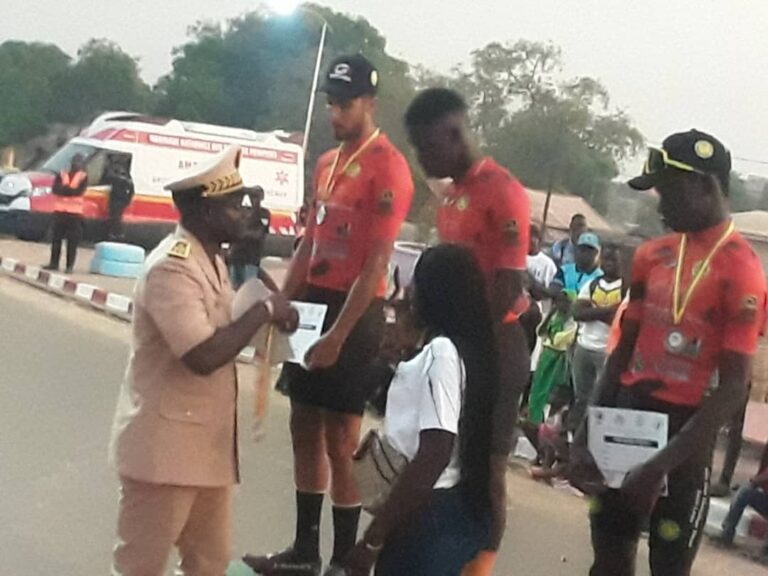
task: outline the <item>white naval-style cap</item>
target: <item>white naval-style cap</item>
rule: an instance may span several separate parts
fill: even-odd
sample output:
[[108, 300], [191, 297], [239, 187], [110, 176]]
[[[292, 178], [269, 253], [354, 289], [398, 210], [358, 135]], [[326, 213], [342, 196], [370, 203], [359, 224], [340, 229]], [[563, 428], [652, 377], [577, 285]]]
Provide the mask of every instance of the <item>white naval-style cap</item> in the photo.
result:
[[201, 197], [219, 197], [243, 190], [243, 181], [238, 169], [240, 164], [241, 150], [238, 145], [232, 145], [205, 163], [200, 164], [191, 169], [191, 173], [178, 180], [168, 183], [164, 188], [172, 192], [197, 191], [202, 190]]

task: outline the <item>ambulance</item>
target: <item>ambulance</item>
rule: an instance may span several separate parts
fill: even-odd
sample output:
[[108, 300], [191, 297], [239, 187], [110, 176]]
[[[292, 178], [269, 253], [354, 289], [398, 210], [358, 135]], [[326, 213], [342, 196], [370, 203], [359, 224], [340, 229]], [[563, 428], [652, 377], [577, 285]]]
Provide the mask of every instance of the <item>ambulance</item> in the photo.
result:
[[135, 189], [135, 195], [123, 218], [127, 240], [150, 248], [175, 227], [178, 217], [170, 193], [163, 189], [165, 184], [180, 177], [194, 166], [233, 143], [242, 147], [240, 171], [247, 186], [262, 186], [265, 192], [263, 206], [271, 210], [269, 252], [277, 254], [290, 250], [297, 234], [297, 220], [304, 198], [304, 162], [302, 148], [283, 132], [261, 133], [249, 130], [146, 116], [134, 113], [110, 112], [98, 117], [76, 137], [70, 140], [36, 170], [6, 175], [0, 182], [0, 214], [12, 223], [12, 228], [21, 239], [38, 240], [44, 238], [49, 228], [54, 199], [51, 190], [56, 173], [68, 169], [73, 156], [80, 154], [85, 158], [88, 177], [84, 214], [86, 226], [86, 235], [98, 240], [105, 230], [110, 187], [102, 182], [106, 169], [114, 160], [129, 166]]

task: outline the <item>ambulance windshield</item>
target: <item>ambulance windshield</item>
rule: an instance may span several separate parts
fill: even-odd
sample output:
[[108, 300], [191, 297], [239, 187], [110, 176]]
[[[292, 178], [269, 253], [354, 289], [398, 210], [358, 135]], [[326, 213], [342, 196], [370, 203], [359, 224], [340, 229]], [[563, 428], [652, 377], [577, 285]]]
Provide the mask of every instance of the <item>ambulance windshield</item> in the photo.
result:
[[95, 146], [79, 143], [69, 142], [55, 153], [42, 165], [41, 170], [56, 173], [70, 168], [71, 161], [74, 156], [78, 154], [82, 155], [87, 162], [98, 150]]

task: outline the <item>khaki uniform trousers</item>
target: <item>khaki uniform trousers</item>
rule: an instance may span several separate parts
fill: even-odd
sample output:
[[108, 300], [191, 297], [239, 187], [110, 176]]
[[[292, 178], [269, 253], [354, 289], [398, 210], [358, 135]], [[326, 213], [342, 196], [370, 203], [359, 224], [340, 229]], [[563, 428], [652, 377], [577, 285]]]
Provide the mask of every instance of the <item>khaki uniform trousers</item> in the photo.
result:
[[232, 535], [232, 487], [209, 488], [164, 485], [143, 482], [121, 477], [121, 491], [118, 522], [118, 542], [114, 550], [112, 576], [164, 576], [168, 561], [174, 546], [178, 547], [180, 559], [179, 570], [185, 576], [224, 576], [230, 559]]

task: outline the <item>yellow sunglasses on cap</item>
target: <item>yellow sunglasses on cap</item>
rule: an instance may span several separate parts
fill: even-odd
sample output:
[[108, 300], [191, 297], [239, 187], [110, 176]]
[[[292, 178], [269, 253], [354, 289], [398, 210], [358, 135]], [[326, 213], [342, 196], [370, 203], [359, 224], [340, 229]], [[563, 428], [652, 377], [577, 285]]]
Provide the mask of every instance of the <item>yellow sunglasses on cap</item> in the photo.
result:
[[670, 158], [667, 151], [663, 148], [648, 147], [649, 153], [643, 168], [643, 174], [655, 174], [660, 172], [664, 169], [668, 167], [674, 168], [680, 170], [702, 174], [706, 173], [688, 164]]

